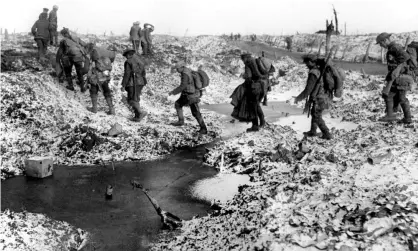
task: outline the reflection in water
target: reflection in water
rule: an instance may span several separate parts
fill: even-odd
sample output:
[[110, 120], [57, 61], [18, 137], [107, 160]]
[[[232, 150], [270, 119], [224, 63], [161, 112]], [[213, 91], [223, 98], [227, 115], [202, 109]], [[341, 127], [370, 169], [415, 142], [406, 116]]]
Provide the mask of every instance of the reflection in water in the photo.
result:
[[216, 175], [216, 176], [197, 181], [190, 189], [192, 196], [207, 201], [218, 200], [224, 203], [233, 198], [238, 191], [238, 186], [246, 184], [250, 184], [249, 177], [248, 175], [241, 175], [233, 173], [220, 173]]

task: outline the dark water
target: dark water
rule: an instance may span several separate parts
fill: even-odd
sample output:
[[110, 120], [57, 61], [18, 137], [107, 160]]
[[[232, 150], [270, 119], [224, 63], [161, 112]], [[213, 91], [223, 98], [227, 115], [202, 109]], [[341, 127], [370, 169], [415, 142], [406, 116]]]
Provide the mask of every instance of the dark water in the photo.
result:
[[[202, 158], [205, 151], [204, 146], [195, 149], [183, 150], [162, 160], [132, 163], [115, 163], [115, 172], [111, 165], [86, 167], [74, 166], [69, 167], [63, 166], [56, 167], [53, 177], [42, 179], [31, 179], [23, 176], [12, 178], [2, 182], [1, 209], [9, 208], [15, 211], [21, 211], [24, 207], [28, 212], [43, 213], [54, 219], [66, 221], [75, 226], [86, 230], [93, 234], [93, 239], [84, 250], [144, 250], [155, 239], [161, 228], [160, 218], [156, 213], [152, 205], [140, 189], [133, 190], [129, 183], [131, 179], [138, 180], [150, 191], [150, 195], [156, 199], [162, 208], [184, 219], [190, 219], [197, 214], [206, 215], [209, 209], [208, 203], [194, 199], [190, 195], [189, 188], [191, 184], [198, 180], [213, 176], [217, 173], [214, 169], [202, 166]], [[106, 202], [104, 194], [108, 184], [114, 185], [113, 200]]]
[[[256, 55], [261, 55], [261, 51], [265, 51], [265, 56], [274, 60], [277, 55], [277, 57], [288, 56], [300, 63], [302, 62], [301, 56], [305, 53], [294, 52], [290, 52], [286, 50], [269, 46], [269, 45], [257, 42], [239, 41], [235, 44], [242, 49], [250, 52]], [[372, 62], [368, 63], [358, 63], [343, 61], [333, 60], [335, 64], [346, 70], [360, 71], [363, 69], [366, 74], [375, 75], [387, 75], [387, 66], [383, 64], [379, 63]]]
[[[298, 115], [302, 114], [302, 109], [295, 106], [282, 101], [269, 101], [267, 106], [261, 106], [265, 116], [266, 122], [272, 122], [277, 121], [280, 117], [284, 117], [292, 115]], [[201, 108], [209, 110], [225, 115], [230, 116], [233, 110], [233, 106], [230, 104], [213, 104], [209, 105], [202, 105]], [[229, 118], [232, 119], [232, 117]]]

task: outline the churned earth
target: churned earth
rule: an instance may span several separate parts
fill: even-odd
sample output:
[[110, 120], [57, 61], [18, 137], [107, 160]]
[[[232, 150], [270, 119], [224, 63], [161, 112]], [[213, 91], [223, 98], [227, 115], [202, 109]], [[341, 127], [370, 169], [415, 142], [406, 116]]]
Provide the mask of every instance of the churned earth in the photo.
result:
[[[418, 108], [418, 95], [416, 91], [408, 94], [415, 117], [412, 126], [376, 122], [385, 109], [379, 93], [383, 86], [383, 76], [374, 76], [346, 70], [347, 78], [343, 97], [335, 101], [325, 117], [334, 136], [334, 140], [324, 141], [318, 138], [303, 139], [302, 132], [309, 128], [309, 119], [302, 115], [303, 104], [281, 116], [272, 116], [267, 127], [256, 133], [243, 133], [245, 124], [209, 149], [204, 158], [205, 163], [218, 169], [220, 173], [247, 174], [250, 182], [243, 180], [236, 196], [212, 203], [215, 213], [185, 222], [175, 235], [165, 234], [151, 246], [153, 250], [234, 250], [411, 250], [417, 249], [418, 201], [418, 139], [416, 115]], [[207, 106], [202, 112], [211, 133], [202, 137], [196, 133], [197, 124], [186, 107], [186, 126], [182, 128], [171, 127], [168, 123], [176, 120], [173, 97], [168, 97], [167, 93], [178, 84], [178, 76], [170, 74], [170, 66], [179, 58], [186, 58], [189, 65], [195, 69], [201, 65], [211, 78], [211, 83], [202, 99], [203, 104], [229, 104], [229, 96], [237, 85], [243, 82], [238, 78], [244, 67], [239, 59], [241, 49], [221, 38], [206, 36], [191, 38], [177, 38], [166, 36], [156, 36], [154, 49], [156, 53], [147, 76], [148, 82], [140, 105], [150, 113], [140, 124], [129, 121], [132, 112], [124, 104], [120, 86], [123, 70], [123, 57], [118, 55], [112, 73], [112, 85], [117, 116], [105, 115], [106, 106], [103, 97], [99, 98], [99, 112], [94, 114], [85, 109], [90, 106], [89, 95], [70, 92], [47, 73], [51, 70], [41, 66], [22, 71], [2, 72], [1, 99], [1, 128], [2, 178], [22, 174], [24, 158], [42, 154], [53, 157], [56, 164], [83, 165], [124, 160], [147, 160], [160, 157], [186, 146], [194, 146], [212, 141], [221, 134], [222, 129], [241, 124], [226, 118], [225, 112], [215, 113], [216, 107]], [[21, 230], [12, 226], [27, 221], [27, 216], [10, 211], [3, 211], [0, 216], [8, 220], [1, 233], [7, 240], [0, 244], [4, 250], [22, 249], [28, 251], [29, 240], [21, 237], [23, 232], [31, 239], [52, 230], [54, 238], [77, 241], [43, 242], [40, 250], [70, 250], [81, 246], [86, 234], [68, 225], [64, 227], [41, 214], [35, 214], [36, 221], [55, 222], [46, 229]], [[276, 108], [298, 94], [304, 87], [308, 70], [288, 56], [275, 59], [274, 66], [286, 72], [281, 78], [277, 71], [272, 82], [279, 83], [272, 88], [268, 99], [279, 103], [271, 103], [267, 109], [273, 115]], [[123, 39], [110, 40], [85, 36], [85, 40], [94, 39], [104, 46], [114, 46], [120, 52], [130, 44]], [[124, 132], [116, 137], [107, 137], [107, 132], [116, 122], [122, 126]], [[97, 140], [91, 150], [82, 142], [93, 137]], [[205, 182], [196, 184], [195, 189], [205, 186]], [[213, 198], [206, 194], [208, 200]]]

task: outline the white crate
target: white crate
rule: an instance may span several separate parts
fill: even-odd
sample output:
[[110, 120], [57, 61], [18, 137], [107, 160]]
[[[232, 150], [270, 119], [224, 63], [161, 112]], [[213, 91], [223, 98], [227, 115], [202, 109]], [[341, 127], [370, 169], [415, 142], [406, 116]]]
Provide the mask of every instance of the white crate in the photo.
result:
[[53, 171], [53, 159], [50, 157], [34, 157], [27, 159], [25, 162], [25, 167], [26, 175], [28, 176], [40, 178], [44, 178], [49, 176], [52, 175]]

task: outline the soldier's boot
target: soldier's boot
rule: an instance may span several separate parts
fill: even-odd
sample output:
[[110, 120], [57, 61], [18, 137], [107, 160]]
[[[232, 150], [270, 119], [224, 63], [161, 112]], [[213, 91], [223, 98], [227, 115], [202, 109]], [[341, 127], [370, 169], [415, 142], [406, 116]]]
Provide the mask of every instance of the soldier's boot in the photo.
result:
[[106, 113], [110, 115], [115, 115], [115, 109], [113, 104], [112, 99], [111, 97], [107, 97], [105, 98], [107, 103], [109, 107], [109, 111]]
[[267, 106], [267, 95], [265, 95], [262, 103], [264, 105], [262, 106]]
[[311, 128], [310, 131], [304, 132], [303, 134], [308, 137], [313, 137], [318, 136], [317, 130], [318, 126], [317, 124], [312, 122], [311, 124]]
[[407, 124], [411, 124], [412, 122], [412, 117], [411, 113], [410, 106], [409, 102], [405, 102], [407, 103], [402, 103], [401, 106], [404, 114], [404, 118], [399, 121], [401, 123]]
[[265, 127], [266, 123], [264, 116], [265, 115], [259, 117], [260, 123], [259, 127], [261, 128]]
[[134, 118], [132, 118], [132, 121], [139, 122], [142, 120], [143, 116], [141, 118], [141, 114], [139, 102], [132, 102], [131, 104], [134, 110], [134, 114], [135, 114]]
[[98, 107], [97, 103], [98, 101], [98, 96], [96, 95], [91, 95], [92, 107], [90, 110], [92, 113], [97, 113]]
[[259, 131], [258, 118], [257, 118], [253, 120], [252, 123], [252, 127], [247, 129], [246, 131], [249, 132], [254, 132]]
[[200, 131], [199, 129], [198, 133], [203, 134], [207, 134], [208, 130], [207, 132], [207, 128], [202, 117], [200, 116], [201, 117], [197, 118], [197, 121], [200, 127]]
[[318, 123], [318, 126], [322, 133], [321, 139], [329, 140], [332, 139], [332, 136], [330, 132], [328, 127], [324, 124], [326, 123]]
[[67, 85], [66, 87], [68, 90], [75, 91], [73, 84], [72, 78], [70, 77], [68, 77], [67, 80]]
[[82, 80], [79, 80], [80, 88], [81, 92], [84, 93], [86, 92], [87, 88], [84, 82], [84, 79], [80, 79]]
[[180, 108], [176, 109], [176, 110], [178, 117], [178, 121], [173, 123], [171, 123], [171, 125], [176, 126], [183, 126], [184, 124], [184, 118], [183, 109], [181, 108]]
[[393, 107], [394, 103], [393, 100], [387, 99], [385, 100], [386, 106], [386, 115], [383, 117], [379, 119], [379, 121], [384, 122], [391, 122], [396, 120], [396, 117], [393, 112]]

